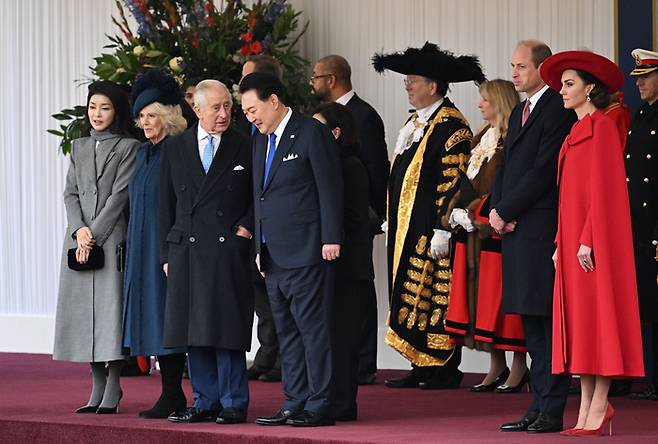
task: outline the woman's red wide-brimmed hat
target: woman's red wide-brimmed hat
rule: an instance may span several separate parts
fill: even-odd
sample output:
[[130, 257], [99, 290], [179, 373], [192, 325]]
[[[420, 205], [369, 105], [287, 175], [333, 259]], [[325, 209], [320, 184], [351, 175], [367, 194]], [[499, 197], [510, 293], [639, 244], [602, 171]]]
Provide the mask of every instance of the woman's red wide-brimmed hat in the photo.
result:
[[623, 73], [617, 65], [606, 57], [587, 51], [565, 51], [553, 55], [547, 58], [540, 66], [540, 74], [545, 83], [551, 88], [559, 92], [562, 86], [561, 77], [563, 72], [568, 69], [575, 69], [588, 72], [601, 81], [610, 93], [614, 93], [622, 87], [624, 79]]

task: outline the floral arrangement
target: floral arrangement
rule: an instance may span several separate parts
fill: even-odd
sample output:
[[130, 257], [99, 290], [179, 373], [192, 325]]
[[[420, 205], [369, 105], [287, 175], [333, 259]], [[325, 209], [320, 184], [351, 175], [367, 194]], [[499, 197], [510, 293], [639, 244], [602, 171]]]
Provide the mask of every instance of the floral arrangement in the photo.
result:
[[[291, 105], [299, 105], [307, 102], [309, 94], [308, 86], [298, 79], [306, 77], [308, 63], [295, 48], [298, 41], [308, 28], [308, 21], [300, 30], [299, 13], [283, 0], [257, 0], [247, 7], [241, 0], [222, 0], [219, 9], [212, 0], [116, 0], [118, 18], [112, 17], [113, 23], [119, 28], [121, 35], [107, 36], [111, 43], [104, 47], [112, 51], [94, 58], [95, 65], [91, 66], [92, 78], [85, 81], [110, 80], [130, 88], [138, 74], [149, 68], [158, 67], [172, 74], [180, 84], [189, 79], [214, 78], [233, 88], [235, 98], [239, 100], [236, 87], [241, 75], [242, 65], [248, 56], [258, 54], [272, 55], [281, 63], [284, 73], [283, 80]], [[49, 129], [49, 133], [61, 137], [60, 148], [64, 154], [70, 153], [72, 141], [82, 135], [85, 106], [76, 106], [52, 115], [61, 122], [59, 129]], [[135, 20], [138, 26], [136, 32], [132, 31], [126, 18], [126, 10]]]

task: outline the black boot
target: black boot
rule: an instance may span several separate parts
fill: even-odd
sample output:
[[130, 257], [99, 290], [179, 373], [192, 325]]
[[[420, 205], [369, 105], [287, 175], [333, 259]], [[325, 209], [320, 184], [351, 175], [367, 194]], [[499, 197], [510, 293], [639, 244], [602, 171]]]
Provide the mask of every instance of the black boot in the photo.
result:
[[166, 418], [174, 412], [185, 410], [186, 406], [186, 398], [181, 386], [182, 375], [186, 358], [184, 353], [176, 354], [158, 356], [162, 381], [162, 393], [159, 399], [151, 409], [140, 412], [139, 416], [143, 418], [153, 419], [158, 418]]

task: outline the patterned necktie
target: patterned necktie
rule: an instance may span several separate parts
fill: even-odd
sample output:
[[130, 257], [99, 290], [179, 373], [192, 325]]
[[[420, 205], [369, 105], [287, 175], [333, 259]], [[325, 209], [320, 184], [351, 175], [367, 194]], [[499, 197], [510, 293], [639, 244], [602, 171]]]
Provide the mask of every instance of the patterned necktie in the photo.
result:
[[269, 143], [266, 160], [263, 178], [263, 188], [267, 180], [270, 169], [272, 164], [276, 149], [276, 134], [273, 133], [269, 135]]
[[530, 114], [530, 100], [526, 98], [525, 104], [522, 111], [522, 126], [524, 126]]
[[205, 172], [207, 174], [209, 170], [212, 163], [214, 147], [213, 142], [213, 136], [209, 135], [207, 137], [208, 140], [206, 146], [205, 146], [202, 160], [202, 164]]

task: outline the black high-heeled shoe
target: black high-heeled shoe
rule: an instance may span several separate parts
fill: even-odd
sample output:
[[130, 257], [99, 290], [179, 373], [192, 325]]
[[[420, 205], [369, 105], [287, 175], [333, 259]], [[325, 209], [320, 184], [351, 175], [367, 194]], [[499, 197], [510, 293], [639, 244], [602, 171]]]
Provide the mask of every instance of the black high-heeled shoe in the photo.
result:
[[520, 381], [516, 386], [511, 386], [504, 384], [500, 386], [496, 387], [495, 392], [498, 393], [517, 393], [521, 391], [526, 384], [528, 385], [528, 391], [530, 387], [530, 373], [527, 369]]
[[96, 413], [96, 412], [99, 407], [99, 405], [94, 406], [92, 405], [85, 405], [75, 410], [75, 413], [82, 413], [80, 414], [89, 413]]
[[115, 414], [119, 412], [119, 407], [120, 401], [123, 395], [123, 393], [121, 389], [120, 391], [119, 398], [116, 405], [113, 407], [101, 407], [99, 406], [96, 411], [97, 414]]
[[470, 388], [470, 392], [490, 392], [494, 390], [501, 382], [505, 381], [508, 377], [510, 372], [509, 368], [506, 367], [495, 379], [494, 381], [488, 384], [478, 384]]

